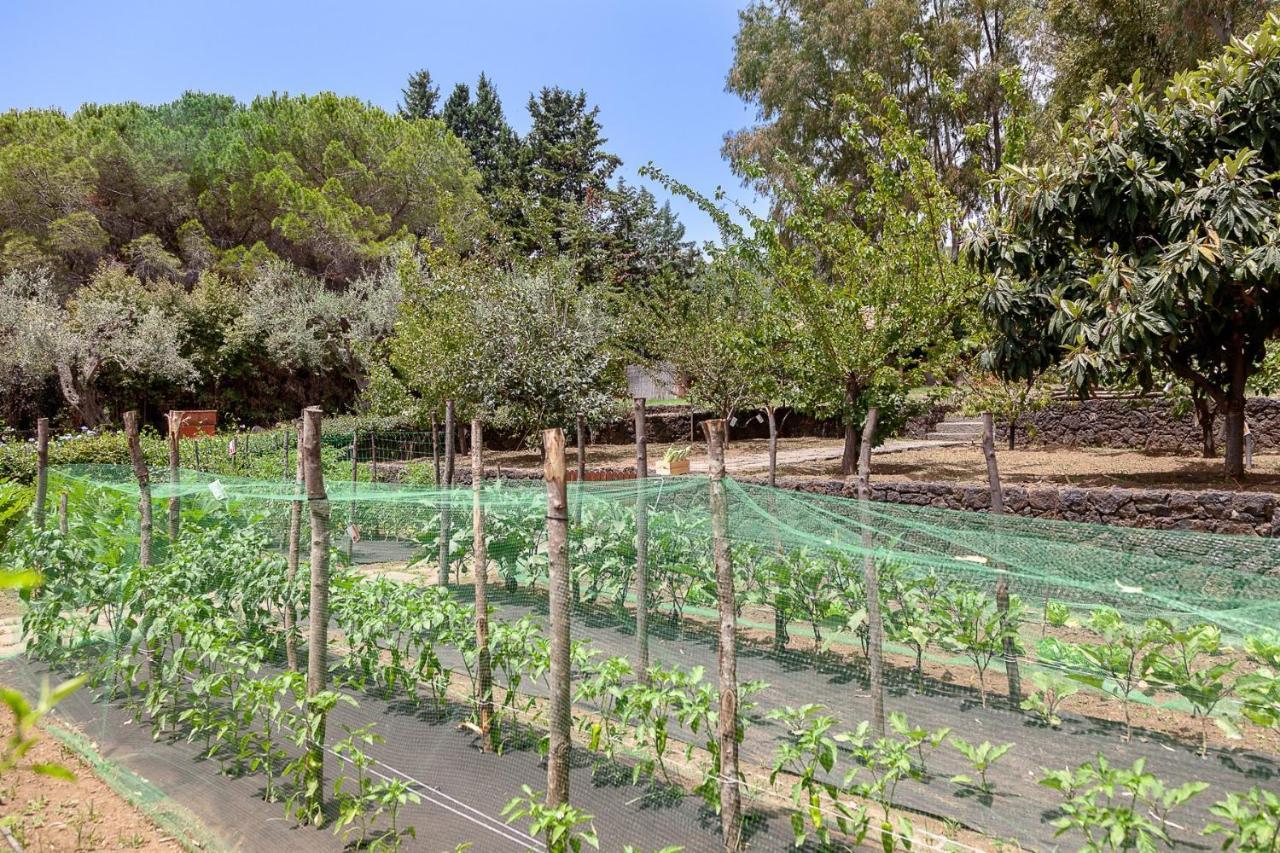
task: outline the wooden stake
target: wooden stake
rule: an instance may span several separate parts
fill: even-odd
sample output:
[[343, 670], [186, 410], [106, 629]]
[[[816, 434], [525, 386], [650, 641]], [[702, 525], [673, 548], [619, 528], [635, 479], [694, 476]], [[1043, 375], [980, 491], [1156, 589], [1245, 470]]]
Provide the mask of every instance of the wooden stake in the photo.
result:
[[49, 422], [48, 418], [42, 417], [37, 420], [37, 458], [36, 491], [34, 501], [34, 519], [37, 529], [45, 526], [48, 474], [48, 460]]
[[544, 476], [547, 494], [547, 524], [549, 568], [550, 670], [550, 745], [548, 757], [546, 802], [549, 807], [563, 805], [569, 801], [569, 774], [571, 743], [570, 643], [571, 639], [566, 470], [564, 433], [556, 427], [543, 432], [544, 462]]
[[[488, 641], [488, 606], [487, 602], [488, 564], [485, 536], [485, 514], [482, 501], [482, 494], [484, 474], [482, 421], [475, 417], [471, 429], [472, 453], [472, 493], [473, 569], [477, 654], [476, 700], [478, 709], [482, 751], [496, 750], [496, 733], [492, 729], [493, 705], [490, 651]], [[452, 424], [447, 423], [447, 432]], [[452, 413], [450, 404], [450, 422]]]
[[[991, 513], [998, 517], [1004, 514], [1004, 502], [995, 449], [993, 413], [982, 413], [983, 431], [982, 445], [987, 467], [990, 491]], [[1012, 707], [1019, 708], [1021, 704], [1020, 674], [1014, 637], [1010, 635], [1003, 638], [1003, 649], [1008, 685], [1008, 696]], [[1003, 568], [994, 566], [997, 573], [996, 590], [997, 609], [1003, 622], [1007, 622], [1010, 600], [1010, 595], [1007, 574]]]
[[771, 404], [764, 406], [768, 423], [769, 434], [768, 453], [768, 486], [776, 487], [778, 437], [778, 426], [776, 416], [776, 407]]
[[721, 826], [725, 850], [733, 853], [739, 849], [741, 840], [741, 817], [740, 776], [738, 766], [738, 707], [736, 661], [736, 601], [731, 552], [728, 537], [727, 498], [723, 481], [725, 476], [724, 449], [727, 437], [727, 424], [723, 419], [704, 421], [703, 428], [708, 444], [710, 500], [713, 558], [715, 568], [719, 617], [718, 662], [719, 721]]
[[62, 492], [59, 497], [58, 508], [58, 528], [61, 535], [65, 538], [68, 534], [68, 496], [66, 492]]
[[282, 480], [288, 481], [290, 470], [290, 443], [292, 432], [287, 429], [282, 432]]
[[348, 539], [347, 555], [349, 564], [353, 561], [356, 521], [356, 506], [355, 501], [358, 483], [358, 429], [353, 428], [351, 443], [351, 459], [352, 463], [351, 478], [351, 497], [349, 503], [347, 541]]
[[649, 655], [647, 623], [648, 614], [647, 515], [647, 497], [646, 490], [647, 468], [646, 402], [644, 397], [635, 397], [634, 402], [635, 456], [636, 476], [635, 520], [636, 532], [635, 603], [636, 611], [636, 646], [634, 668], [639, 681], [647, 682], [649, 665]]
[[436, 417], [433, 413], [431, 420], [431, 432], [432, 454], [434, 477], [434, 483], [437, 488], [441, 485], [441, 466], [439, 448], [439, 443], [438, 426]]
[[[150, 585], [148, 570], [151, 564], [152, 550], [153, 521], [149, 473], [140, 444], [139, 417], [137, 410], [124, 413], [123, 421], [131, 463], [139, 489], [139, 565], [143, 589], [148, 589]], [[153, 642], [147, 640], [145, 656], [149, 689], [158, 683], [160, 671], [156, 650]], [[148, 614], [140, 627], [144, 637], [148, 634], [151, 625], [154, 621], [154, 614]]]
[[[290, 504], [290, 516], [288, 534], [286, 576], [286, 593], [284, 615], [286, 658], [289, 671], [298, 672], [296, 609], [295, 602], [297, 569], [299, 564], [302, 512], [302, 496], [304, 492], [305, 478], [301, 436], [298, 443], [300, 451], [296, 454], [295, 473], [295, 497]], [[286, 431], [286, 443], [292, 431]]]
[[445, 407], [444, 442], [444, 474], [441, 488], [445, 490], [441, 496], [438, 583], [441, 587], [449, 584], [451, 520], [452, 502], [448, 493], [453, 484], [454, 474], [454, 404], [452, 400], [446, 400]]
[[871, 497], [870, 484], [871, 454], [878, 417], [878, 407], [868, 407], [861, 438], [858, 471], [858, 497], [862, 504], [862, 516], [864, 560], [864, 579], [867, 602], [869, 687], [872, 707], [871, 720], [873, 731], [879, 736], [885, 736], [885, 722], [883, 668], [883, 626], [880, 605], [878, 568], [872, 549], [874, 544], [867, 507]]
[[[575, 421], [577, 496], [574, 507], [575, 521], [575, 526], [581, 529], [583, 503], [585, 494], [587, 430], [585, 414], [577, 413]], [[571, 594], [573, 603], [577, 604], [580, 600], [580, 584], [576, 573], [571, 579]]]
[[173, 491], [168, 500], [168, 534], [171, 548], [178, 538], [180, 529], [181, 501], [177, 492], [180, 481], [180, 423], [181, 415], [176, 411], [170, 411], [167, 416], [168, 438], [169, 481]]
[[[303, 473], [310, 517], [311, 536], [310, 549], [311, 586], [310, 590], [307, 695], [313, 697], [326, 689], [329, 586], [329, 523], [331, 511], [325, 487], [321, 454], [322, 412], [319, 407], [309, 407], [303, 410], [303, 437], [300, 451], [303, 458]], [[324, 798], [324, 752], [326, 715], [320, 714], [309, 724], [313, 735], [307, 744], [308, 762], [308, 784], [313, 786], [312, 808], [318, 815]]]

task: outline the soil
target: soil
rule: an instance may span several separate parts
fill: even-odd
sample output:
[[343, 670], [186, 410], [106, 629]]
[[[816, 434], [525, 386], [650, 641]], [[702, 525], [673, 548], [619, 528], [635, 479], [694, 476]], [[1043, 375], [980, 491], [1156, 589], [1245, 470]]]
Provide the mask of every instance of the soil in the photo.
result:
[[[1223, 489], [1280, 493], [1280, 454], [1255, 454], [1255, 466], [1242, 482], [1223, 478], [1222, 460], [1104, 448], [1076, 449], [997, 449], [997, 453], [1002, 482], [1006, 485], [1054, 484], [1087, 487], [1162, 488], [1193, 490]], [[928, 447], [875, 455], [872, 475], [878, 480], [901, 480], [987, 484], [987, 468], [980, 446], [962, 445], [942, 448]], [[838, 460], [783, 466], [780, 474], [839, 477]]]
[[[0, 780], [0, 820], [26, 851], [82, 851], [115, 850], [169, 851], [185, 849], [176, 839], [159, 828], [145, 815], [97, 776], [77, 754], [46, 731], [42, 731], [40, 741], [24, 757], [23, 766], [41, 763], [56, 763], [72, 771], [77, 776], [74, 782], [37, 774], [27, 769], [15, 769]], [[6, 712], [0, 720], [0, 738], [8, 738], [13, 732], [12, 716]]]

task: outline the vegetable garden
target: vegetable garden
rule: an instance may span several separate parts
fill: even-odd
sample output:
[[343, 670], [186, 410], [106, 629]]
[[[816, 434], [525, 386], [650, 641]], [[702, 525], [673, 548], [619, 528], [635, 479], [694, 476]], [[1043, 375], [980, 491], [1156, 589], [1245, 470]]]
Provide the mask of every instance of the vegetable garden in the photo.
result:
[[[325, 690], [306, 690], [315, 627], [307, 590], [305, 493], [292, 481], [248, 480], [184, 470], [148, 489], [157, 524], [145, 560], [139, 552], [139, 485], [129, 467], [85, 466], [52, 469], [50, 495], [67, 494], [65, 517], [11, 535], [6, 563], [41, 569], [46, 585], [31, 595], [24, 621], [28, 652], [10, 671], [89, 673], [91, 692], [63, 710], [108, 749], [145, 726], [180, 777], [220, 780], [236, 790], [235, 820], [261, 822], [257, 843], [445, 849], [471, 841], [477, 849], [724, 849], [716, 814], [725, 790], [720, 729], [715, 503], [705, 478], [669, 477], [570, 486], [567, 552], [571, 583], [571, 804], [546, 806], [539, 791], [553, 708], [550, 548], [544, 486], [487, 480], [479, 491], [336, 483], [326, 495], [331, 542]], [[1280, 547], [1267, 540], [1072, 524], [830, 498], [724, 481], [737, 656], [736, 734], [744, 848], [1035, 848], [1142, 849], [1199, 844], [1276, 851], [1280, 804]], [[486, 566], [486, 637], [477, 640], [476, 564]], [[883, 721], [877, 716], [876, 668], [883, 691]]]

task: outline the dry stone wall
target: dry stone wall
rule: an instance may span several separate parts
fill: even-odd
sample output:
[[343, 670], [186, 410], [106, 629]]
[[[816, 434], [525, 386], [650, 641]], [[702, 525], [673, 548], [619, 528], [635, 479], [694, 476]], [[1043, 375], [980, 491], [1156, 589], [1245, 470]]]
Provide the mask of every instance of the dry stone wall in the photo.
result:
[[[1080, 401], [1061, 401], [1019, 419], [1016, 438], [1019, 446], [1070, 447], [1112, 447], [1200, 455], [1201, 435], [1193, 414], [1176, 415], [1172, 405], [1164, 399], [1127, 399], [1109, 398]], [[1246, 415], [1258, 452], [1280, 449], [1280, 399], [1253, 398], [1248, 401]], [[1221, 453], [1221, 419], [1218, 419], [1219, 449]]]

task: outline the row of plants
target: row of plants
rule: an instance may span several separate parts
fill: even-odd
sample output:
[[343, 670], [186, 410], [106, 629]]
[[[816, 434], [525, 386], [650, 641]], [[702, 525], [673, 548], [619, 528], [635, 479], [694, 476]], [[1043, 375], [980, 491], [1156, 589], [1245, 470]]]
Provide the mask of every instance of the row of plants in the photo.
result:
[[[268, 799], [284, 799], [295, 818], [314, 818], [306, 764], [307, 720], [323, 719], [327, 709], [308, 707], [299, 676], [276, 668], [286, 638], [280, 615], [290, 606], [305, 619], [301, 584], [284, 585], [282, 560], [272, 552], [266, 516], [194, 500], [184, 507], [184, 533], [177, 543], [160, 542], [154, 567], [140, 573], [128, 535], [133, 508], [118, 496], [89, 488], [76, 495], [69, 534], [27, 531], [10, 543], [17, 560], [43, 568], [53, 581], [29, 608], [25, 622], [34, 652], [51, 660], [87, 666], [97, 687], [151, 721], [158, 735], [192, 739], [229, 771], [264, 774]], [[813, 707], [766, 714], [791, 734], [780, 743], [774, 773], [805, 781], [805, 761], [821, 769], [799, 790], [793, 825], [798, 841], [834, 828], [856, 838], [873, 832], [881, 844], [903, 844], [912, 831], [897, 812], [897, 783], [926, 776], [926, 754], [949, 742], [974, 768], [955, 783], [988, 797], [992, 787], [986, 771], [1010, 748], [917, 729], [898, 716], [890, 739], [870, 737], [865, 726], [831, 739], [836, 751], [822, 745], [835, 721]], [[640, 680], [624, 658], [602, 657], [583, 642], [574, 648], [578, 703], [592, 710], [577, 719], [585, 741], [606, 766], [629, 765], [634, 783], [646, 779], [670, 788], [694, 766], [693, 791], [717, 805], [716, 691], [698, 668], [654, 667]], [[338, 571], [334, 578], [331, 608], [341, 631], [342, 654], [333, 661], [335, 685], [391, 693], [446, 710], [453, 678], [461, 678], [466, 696], [474, 696], [474, 613], [446, 588], [407, 585]], [[910, 636], [902, 625], [947, 624], [947, 639], [917, 643], [971, 652], [986, 643], [975, 666], [999, 655], [1007, 627], [1001, 614], [991, 628], [994, 605], [981, 591], [931, 576], [911, 579], [904, 568], [882, 565], [890, 636]], [[499, 691], [498, 726], [512, 732], [538, 718], [548, 664], [547, 639], [535, 619], [495, 621], [490, 650]], [[362, 773], [375, 733], [364, 728], [349, 731], [332, 747], [356, 773], [344, 773], [335, 794], [345, 819], [338, 828], [384, 844], [398, 844], [406, 829], [395, 825], [399, 809], [413, 794]], [[655, 512], [650, 557], [659, 592], [656, 607], [671, 613], [696, 596], [691, 581], [707, 563], [705, 534], [693, 513], [668, 523]], [[616, 513], [597, 531], [585, 513], [582, 527], [597, 533], [597, 542], [574, 536], [584, 599], [627, 588], [614, 578], [635, 566], [627, 554], [625, 513]], [[543, 564], [538, 520], [527, 509], [490, 515], [493, 556], [505, 579], [537, 583]], [[854, 567], [836, 557], [827, 563], [822, 585], [844, 584], [857, 602]], [[1245, 792], [1230, 803], [1265, 814], [1266, 793]], [[766, 685], [744, 684], [741, 738], [755, 719], [748, 698]], [[830, 779], [839, 755], [855, 764], [842, 782]], [[862, 637], [856, 610], [836, 627]], [[879, 805], [879, 823], [847, 798]], [[1204, 672], [1197, 656], [1185, 652], [1186, 672]], [[1259, 654], [1274, 655], [1274, 639], [1257, 638]], [[310, 702], [341, 703], [346, 695], [332, 691]], [[513, 802], [510, 813], [534, 820], [534, 812]], [[560, 817], [579, 827], [585, 816], [571, 810]], [[825, 555], [810, 555], [806, 565], [820, 563]], [[444, 664], [445, 657], [460, 661], [459, 670]], [[561, 819], [539, 812], [535, 822]], [[1083, 795], [1076, 784], [1067, 803]], [[581, 838], [578, 828], [562, 837]]]

